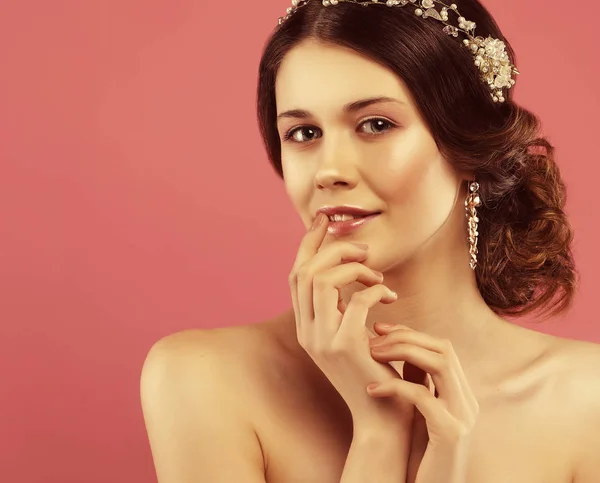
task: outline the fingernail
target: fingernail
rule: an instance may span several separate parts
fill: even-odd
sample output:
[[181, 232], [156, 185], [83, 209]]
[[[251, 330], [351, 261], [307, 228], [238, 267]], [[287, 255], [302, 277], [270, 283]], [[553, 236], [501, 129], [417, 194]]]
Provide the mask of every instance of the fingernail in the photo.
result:
[[372, 383], [368, 385], [367, 388], [368, 391], [371, 391], [379, 387], [381, 385], [378, 383]]
[[379, 328], [387, 330], [414, 330], [409, 327], [399, 324], [384, 324], [377, 322], [376, 323], [376, 324]]
[[387, 336], [376, 336], [378, 337], [371, 338], [369, 341], [371, 346], [376, 346], [382, 343], [386, 340]]
[[392, 348], [392, 344], [388, 344], [384, 343], [386, 341], [383, 341], [379, 343], [379, 344], [372, 347], [371, 350], [375, 352], [386, 352]]
[[313, 222], [313, 223], [310, 230], [311, 231], [315, 229], [320, 225], [321, 225], [324, 220], [325, 217], [327, 216], [322, 213], [319, 213]]
[[368, 249], [368, 245], [366, 244], [359, 243], [353, 242], [349, 242], [351, 243], [359, 248], [366, 249]]

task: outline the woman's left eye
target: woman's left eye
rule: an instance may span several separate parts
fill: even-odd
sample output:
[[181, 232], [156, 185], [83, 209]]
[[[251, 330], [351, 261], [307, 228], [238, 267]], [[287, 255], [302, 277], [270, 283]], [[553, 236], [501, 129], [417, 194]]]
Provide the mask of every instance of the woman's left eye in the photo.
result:
[[392, 128], [396, 127], [392, 122], [385, 119], [379, 118], [373, 118], [362, 122], [360, 126], [361, 129], [367, 125], [367, 134], [376, 134], [374, 135], [380, 134]]

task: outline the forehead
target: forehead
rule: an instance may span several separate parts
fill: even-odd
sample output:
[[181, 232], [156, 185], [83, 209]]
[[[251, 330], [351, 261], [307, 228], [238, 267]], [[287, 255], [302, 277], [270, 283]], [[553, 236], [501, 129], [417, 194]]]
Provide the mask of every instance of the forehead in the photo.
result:
[[312, 109], [340, 106], [357, 99], [384, 96], [392, 97], [411, 105], [409, 93], [403, 82], [394, 72], [382, 65], [350, 49], [345, 47], [308, 40], [297, 45], [286, 54], [279, 69], [275, 86], [278, 111], [297, 108]]

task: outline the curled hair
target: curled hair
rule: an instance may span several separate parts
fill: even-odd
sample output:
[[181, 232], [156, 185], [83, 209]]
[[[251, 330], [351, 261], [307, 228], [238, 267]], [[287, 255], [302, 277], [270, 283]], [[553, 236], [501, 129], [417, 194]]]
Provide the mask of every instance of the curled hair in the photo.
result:
[[[504, 104], [494, 103], [474, 64], [472, 55], [458, 39], [444, 33], [439, 22], [416, 17], [410, 8], [367, 7], [345, 2], [325, 9], [315, 0], [300, 9], [270, 36], [260, 62], [257, 95], [257, 108], [260, 131], [272, 166], [282, 179], [281, 148], [276, 122], [275, 80], [280, 64], [288, 51], [302, 41], [310, 39], [351, 49], [394, 71], [407, 87], [419, 113], [429, 129], [442, 155], [459, 171], [474, 173], [480, 187], [478, 264], [476, 274], [478, 288], [488, 306], [500, 315], [524, 315], [536, 310], [550, 316], [565, 312], [572, 304], [578, 280], [571, 249], [573, 234], [564, 210], [566, 198], [565, 186], [554, 158], [554, 148], [546, 138], [540, 136], [539, 118], [511, 100], [514, 88], [506, 91]], [[512, 63], [517, 65], [514, 51], [487, 10], [476, 0], [455, 1], [462, 15], [477, 24], [476, 35], [494, 37], [504, 42]]]

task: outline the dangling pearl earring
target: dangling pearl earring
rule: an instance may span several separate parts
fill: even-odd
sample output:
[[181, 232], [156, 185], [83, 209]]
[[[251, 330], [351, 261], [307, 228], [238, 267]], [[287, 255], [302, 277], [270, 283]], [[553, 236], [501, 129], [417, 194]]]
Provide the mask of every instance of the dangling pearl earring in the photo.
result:
[[472, 270], [475, 270], [477, 263], [477, 255], [478, 251], [477, 247], [478, 235], [478, 230], [477, 232], [479, 218], [477, 216], [476, 208], [481, 205], [481, 200], [479, 194], [479, 184], [475, 181], [469, 183], [469, 192], [465, 202], [466, 215], [468, 222], [468, 236], [470, 259], [469, 265]]

